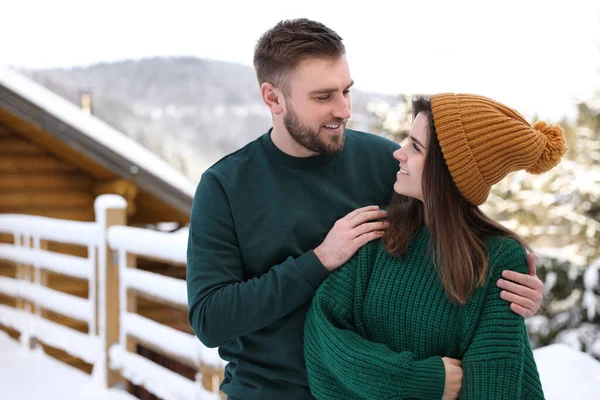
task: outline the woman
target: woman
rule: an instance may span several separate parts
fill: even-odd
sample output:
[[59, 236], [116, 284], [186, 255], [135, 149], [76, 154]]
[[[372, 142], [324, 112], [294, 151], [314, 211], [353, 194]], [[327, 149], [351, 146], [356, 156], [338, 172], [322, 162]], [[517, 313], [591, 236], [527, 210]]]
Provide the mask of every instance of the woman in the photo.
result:
[[393, 154], [400, 164], [388, 217], [390, 224], [381, 240], [369, 243], [319, 287], [308, 314], [305, 327], [305, 354], [311, 391], [319, 399], [397, 399], [408, 398], [431, 399], [540, 399], [544, 397], [523, 318], [512, 312], [495, 283], [505, 268], [526, 274], [525, 248], [529, 249], [517, 235], [484, 215], [478, 207], [486, 200], [492, 186], [513, 170], [525, 169], [532, 173], [541, 173], [555, 166], [567, 150], [562, 128], [541, 122], [531, 126], [515, 111], [490, 99], [473, 95], [440, 94], [414, 101], [414, 120], [409, 143]]

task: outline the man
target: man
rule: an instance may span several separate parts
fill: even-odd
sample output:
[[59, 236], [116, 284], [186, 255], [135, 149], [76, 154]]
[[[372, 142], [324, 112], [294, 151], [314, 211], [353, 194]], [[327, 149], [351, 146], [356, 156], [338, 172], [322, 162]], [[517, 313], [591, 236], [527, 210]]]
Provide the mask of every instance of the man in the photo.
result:
[[[204, 173], [197, 189], [191, 214], [188, 249], [187, 280], [190, 323], [199, 339], [210, 348], [218, 346], [221, 357], [229, 362], [221, 389], [231, 400], [311, 399], [303, 354], [303, 331], [306, 312], [315, 291], [328, 274], [342, 265], [363, 245], [382, 236], [388, 222], [379, 221], [387, 214], [377, 208], [390, 202], [398, 165], [392, 155], [399, 145], [375, 135], [344, 129], [350, 115], [350, 88], [353, 84], [341, 38], [332, 30], [317, 22], [302, 19], [280, 22], [260, 38], [255, 50], [254, 62], [263, 100], [272, 113], [274, 126], [259, 138], [219, 161]], [[520, 275], [507, 278], [526, 284], [503, 283], [514, 311], [527, 317], [536, 312], [541, 302], [542, 283], [534, 276]], [[531, 275], [535, 275], [534, 259], [530, 259]]]

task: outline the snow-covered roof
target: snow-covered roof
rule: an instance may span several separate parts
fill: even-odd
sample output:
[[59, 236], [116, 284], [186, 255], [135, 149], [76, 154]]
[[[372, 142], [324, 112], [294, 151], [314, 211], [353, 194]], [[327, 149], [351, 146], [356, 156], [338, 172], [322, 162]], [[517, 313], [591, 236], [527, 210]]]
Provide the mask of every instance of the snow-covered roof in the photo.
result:
[[[36, 124], [77, 150], [82, 152], [116, 174], [135, 182], [142, 188], [184, 212], [189, 212], [195, 190], [195, 186], [180, 172], [164, 160], [127, 136], [96, 117], [86, 113], [70, 102], [23, 75], [7, 67], [0, 66], [0, 89], [4, 88], [0, 100], [0, 107], [8, 109], [12, 113]], [[41, 110], [44, 114], [43, 119], [35, 117]], [[9, 96], [11, 92], [19, 98], [17, 98]]]

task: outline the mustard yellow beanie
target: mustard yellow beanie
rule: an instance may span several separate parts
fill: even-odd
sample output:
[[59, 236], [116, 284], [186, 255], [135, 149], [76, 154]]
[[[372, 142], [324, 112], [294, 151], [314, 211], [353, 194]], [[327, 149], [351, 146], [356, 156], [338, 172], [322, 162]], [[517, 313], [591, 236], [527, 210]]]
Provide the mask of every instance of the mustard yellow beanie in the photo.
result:
[[523, 169], [531, 173], [537, 174], [547, 171], [556, 166], [567, 149], [563, 129], [559, 126], [538, 122], [532, 126], [516, 111], [491, 99], [476, 95], [444, 93], [431, 96], [430, 99], [435, 129], [442, 152], [453, 179], [459, 190], [468, 202], [474, 205], [479, 205], [485, 202], [493, 185], [502, 179], [510, 172]]

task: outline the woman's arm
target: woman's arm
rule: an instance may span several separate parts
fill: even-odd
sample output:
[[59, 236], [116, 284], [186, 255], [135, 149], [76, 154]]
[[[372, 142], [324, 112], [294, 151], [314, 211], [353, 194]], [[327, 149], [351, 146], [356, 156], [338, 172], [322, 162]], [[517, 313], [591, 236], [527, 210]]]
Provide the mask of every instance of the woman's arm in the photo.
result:
[[[502, 241], [501, 247], [490, 259], [491, 276], [487, 286], [480, 316], [471, 342], [462, 360], [464, 375], [459, 399], [523, 399], [522, 386], [529, 383], [523, 382], [525, 353], [529, 343], [525, 323], [523, 317], [511, 311], [510, 304], [503, 300], [500, 295], [501, 289], [496, 286], [496, 281], [500, 278], [503, 269], [508, 269], [521, 273], [527, 273], [527, 264], [525, 260], [525, 252], [521, 245], [512, 240], [506, 239]], [[543, 398], [542, 392], [539, 398]]]
[[364, 276], [364, 266], [375, 261], [367, 253], [376, 251], [377, 242], [360, 250], [358, 254], [327, 279], [317, 291], [307, 316], [305, 328], [305, 355], [311, 391], [316, 398], [337, 399], [365, 398], [374, 399], [405, 398], [440, 399], [444, 393], [445, 377], [445, 370], [442, 358], [437, 356], [417, 361], [411, 352], [394, 352], [385, 345], [366, 340], [359, 312], [355, 314], [356, 308], [360, 306], [369, 278]]

